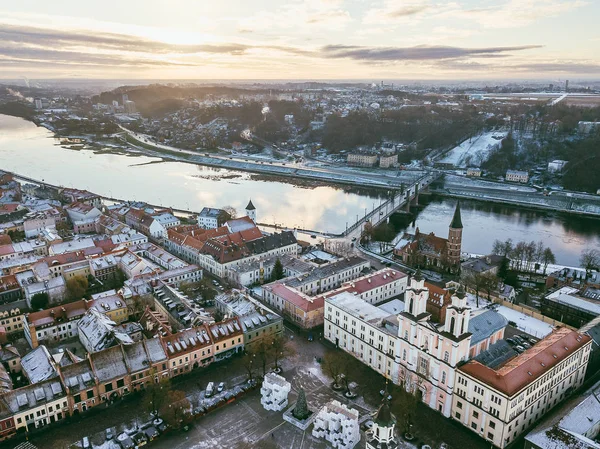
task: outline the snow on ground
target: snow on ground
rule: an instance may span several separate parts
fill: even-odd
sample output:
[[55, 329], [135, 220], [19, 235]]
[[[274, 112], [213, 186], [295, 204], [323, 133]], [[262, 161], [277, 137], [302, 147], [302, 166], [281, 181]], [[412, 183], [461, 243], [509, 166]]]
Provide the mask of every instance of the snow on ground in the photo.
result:
[[[466, 140], [462, 143], [448, 152], [444, 158], [439, 162], [444, 163], [452, 164], [458, 167], [478, 166], [486, 160], [491, 150], [495, 148], [508, 133], [496, 131], [492, 132], [483, 133], [473, 138]], [[499, 139], [493, 137], [500, 137]]]
[[509, 308], [505, 306], [499, 306], [496, 311], [505, 317], [510, 321], [516, 323], [517, 328], [527, 333], [536, 337], [541, 338], [552, 332], [553, 328], [550, 324], [544, 322], [520, 312]]
[[479, 300], [479, 306], [477, 306], [477, 302], [476, 295], [469, 293], [466, 294], [467, 298], [467, 304], [470, 308], [472, 311], [482, 309], [486, 307], [490, 302], [486, 299], [485, 300], [481, 294], [480, 293]]

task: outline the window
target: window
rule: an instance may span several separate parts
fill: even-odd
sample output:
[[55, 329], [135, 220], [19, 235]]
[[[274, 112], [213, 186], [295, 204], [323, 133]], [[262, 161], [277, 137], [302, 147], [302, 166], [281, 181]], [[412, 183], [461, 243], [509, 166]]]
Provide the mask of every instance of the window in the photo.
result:
[[477, 419], [478, 417], [479, 416], [477, 411], [473, 411], [473, 418]]
[[488, 432], [487, 437], [489, 440], [493, 440], [494, 439], [494, 435], [492, 433]]
[[494, 421], [490, 421], [489, 423], [489, 427], [492, 429], [495, 429], [495, 423]]
[[446, 380], [446, 372], [442, 372], [442, 378], [441, 380], [442, 384], [445, 384]]
[[472, 424], [471, 422], [471, 428], [475, 430], [477, 430], [477, 425], [474, 421]]
[[459, 420], [460, 420], [461, 416], [462, 415], [458, 412], [455, 413], [455, 418]]
[[457, 408], [462, 409], [462, 403], [461, 401], [457, 401]]
[[449, 362], [449, 352], [447, 351], [445, 351], [444, 356], [444, 362]]

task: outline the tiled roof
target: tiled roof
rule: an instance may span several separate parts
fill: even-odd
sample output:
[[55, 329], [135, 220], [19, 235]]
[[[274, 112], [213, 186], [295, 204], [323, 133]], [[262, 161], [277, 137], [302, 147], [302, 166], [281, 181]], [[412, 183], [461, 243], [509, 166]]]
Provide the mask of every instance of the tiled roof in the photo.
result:
[[476, 361], [472, 360], [461, 366], [458, 370], [473, 377], [510, 397], [517, 393], [559, 363], [592, 340], [590, 337], [566, 328], [559, 328], [524, 352], [496, 370], [491, 369]]

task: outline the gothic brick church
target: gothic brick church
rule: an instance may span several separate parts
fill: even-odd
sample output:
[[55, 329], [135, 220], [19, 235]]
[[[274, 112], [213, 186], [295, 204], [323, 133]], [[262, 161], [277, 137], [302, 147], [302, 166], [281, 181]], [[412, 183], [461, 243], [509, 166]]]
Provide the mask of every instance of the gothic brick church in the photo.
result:
[[400, 241], [396, 246], [394, 250], [394, 255], [408, 265], [426, 268], [436, 268], [456, 270], [460, 267], [460, 260], [462, 241], [462, 233], [463, 229], [459, 203], [457, 203], [452, 220], [449, 227], [448, 239], [436, 236], [433, 232], [429, 234], [422, 234], [417, 226], [415, 234], [405, 233]]

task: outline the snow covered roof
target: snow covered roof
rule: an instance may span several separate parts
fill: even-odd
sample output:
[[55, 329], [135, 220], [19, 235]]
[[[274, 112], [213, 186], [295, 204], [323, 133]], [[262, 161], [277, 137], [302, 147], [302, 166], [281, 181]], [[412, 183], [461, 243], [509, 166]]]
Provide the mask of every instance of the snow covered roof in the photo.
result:
[[45, 345], [41, 345], [24, 356], [21, 360], [21, 367], [29, 381], [33, 384], [57, 377], [58, 373], [56, 367]]
[[502, 315], [492, 310], [488, 310], [471, 317], [469, 322], [468, 331], [472, 334], [471, 341], [471, 346], [473, 346], [479, 342], [488, 338], [494, 333], [508, 325], [508, 320]]
[[114, 330], [116, 323], [105, 315], [92, 307], [78, 322], [78, 329], [81, 342], [89, 352], [95, 352], [106, 348], [118, 343], [131, 344], [134, 342], [127, 334]]

